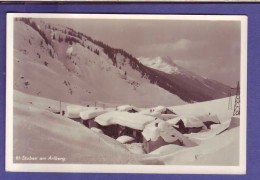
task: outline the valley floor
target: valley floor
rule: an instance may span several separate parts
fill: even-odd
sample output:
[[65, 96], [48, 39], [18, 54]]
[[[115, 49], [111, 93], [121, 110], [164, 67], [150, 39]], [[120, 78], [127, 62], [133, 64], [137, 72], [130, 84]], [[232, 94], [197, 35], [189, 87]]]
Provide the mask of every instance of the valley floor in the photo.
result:
[[[50, 109], [57, 110], [60, 102], [25, 94], [18, 91], [14, 91], [13, 143], [13, 150], [14, 162], [21, 163], [63, 163], [68, 164], [72, 163], [83, 164], [156, 164], [179, 165], [223, 165], [234, 166], [239, 164], [239, 127], [224, 131], [223, 133], [216, 135], [219, 131], [228, 127], [232, 112], [228, 111], [224, 113], [224, 107], [222, 107], [220, 114], [222, 124], [209, 131], [205, 132], [190, 134], [185, 136], [196, 142], [199, 146], [191, 147], [184, 147], [170, 144], [162, 147], [148, 154], [144, 154], [141, 143], [126, 144], [122, 144], [115, 140], [105, 135], [93, 131], [78, 123], [58, 114], [51, 113]], [[202, 103], [196, 103], [187, 105], [171, 107], [179, 112], [195, 109], [198, 111], [199, 107], [203, 110]], [[226, 106], [227, 99], [206, 102], [207, 108], [205, 112], [210, 109], [210, 103], [214, 108], [214, 103], [223, 103], [222, 106]], [[39, 157], [46, 157], [47, 159], [39, 161]], [[68, 104], [62, 102], [63, 108]], [[220, 110], [212, 109], [211, 112]], [[18, 157], [26, 159], [22, 161]]]

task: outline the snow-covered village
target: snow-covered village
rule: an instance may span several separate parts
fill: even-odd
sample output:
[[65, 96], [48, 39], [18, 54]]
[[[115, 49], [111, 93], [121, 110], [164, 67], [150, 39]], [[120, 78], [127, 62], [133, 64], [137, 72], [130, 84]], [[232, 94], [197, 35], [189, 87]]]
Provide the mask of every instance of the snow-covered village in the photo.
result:
[[[202, 71], [194, 66], [190, 68], [184, 64], [178, 63], [178, 53], [174, 56], [168, 55], [158, 50], [160, 45], [153, 44], [157, 49], [153, 57], [147, 57], [145, 49], [139, 54], [130, 48], [114, 48], [115, 44], [110, 45], [107, 40], [102, 40], [102, 36], [93, 36], [89, 30], [92, 22], [88, 25], [82, 24], [86, 30], [77, 29], [72, 20], [61, 21], [36, 18], [15, 18], [14, 22], [13, 83], [13, 159], [14, 163], [108, 164], [155, 165], [190, 165], [235, 166], [239, 165], [240, 109], [240, 89], [239, 68], [233, 71], [239, 73], [232, 81], [221, 77], [226, 72], [220, 68], [216, 67], [220, 71], [213, 74], [212, 69], [202, 75], [197, 74]], [[193, 42], [182, 34], [182, 38], [176, 42], [175, 50], [183, 51], [187, 47], [193, 47]], [[104, 29], [97, 28], [96, 33], [102, 32], [110, 37], [109, 28], [103, 23]], [[120, 30], [114, 43], [121, 42]], [[198, 53], [197, 45], [191, 56], [195, 58]], [[211, 46], [201, 41], [199, 44], [202, 48]], [[160, 39], [160, 36], [151, 35], [150, 38]], [[234, 31], [227, 39], [236, 34]], [[232, 49], [237, 52], [235, 44]], [[137, 41], [133, 46], [139, 46]], [[131, 28], [134, 28], [129, 20]], [[227, 80], [221, 82], [221, 78]]]

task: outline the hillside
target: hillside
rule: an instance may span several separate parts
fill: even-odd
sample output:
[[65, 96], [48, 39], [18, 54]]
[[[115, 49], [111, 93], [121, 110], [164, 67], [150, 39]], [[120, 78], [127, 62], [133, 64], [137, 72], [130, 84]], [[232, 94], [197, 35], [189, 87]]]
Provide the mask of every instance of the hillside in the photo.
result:
[[206, 78], [196, 74], [176, 64], [173, 61], [170, 57], [163, 57], [147, 58], [141, 57], [137, 59], [143, 64], [158, 71], [159, 74], [169, 80], [175, 88], [177, 94], [181, 97], [186, 97], [183, 99], [190, 99], [193, 101], [201, 102], [200, 101], [216, 99], [222, 98], [228, 96], [228, 91], [230, 87], [221, 83], [217, 81]]
[[74, 30], [70, 28], [55, 24], [48, 24], [39, 19], [35, 19], [17, 18], [14, 24], [14, 88], [23, 92], [49, 98], [86, 105], [95, 103], [116, 106], [122, 104], [130, 104], [142, 107], [161, 105], [177, 105], [184, 104], [188, 102], [198, 102], [221, 98], [227, 96], [227, 91], [230, 87], [223, 85], [219, 82], [196, 76], [191, 72], [184, 70], [180, 67], [169, 67], [175, 69], [182, 69], [181, 73], [169, 73], [167, 69], [163, 71], [148, 67], [140, 62], [130, 54], [121, 49], [115, 49], [99, 41], [94, 40], [90, 37]]
[[16, 19], [14, 27], [14, 89], [30, 94], [73, 103], [86, 105], [88, 104], [92, 105], [95, 103], [102, 105], [116, 106], [122, 104], [130, 104], [143, 107], [150, 106], [154, 106], [159, 104], [166, 105], [176, 105], [185, 103], [182, 99], [157, 85], [150, 82], [148, 78], [144, 77], [133, 62], [131, 58], [119, 52], [115, 53], [113, 49], [97, 42], [86, 36], [80, 33], [77, 33], [71, 29], [58, 25], [54, 25], [46, 24], [40, 20], [20, 19]]

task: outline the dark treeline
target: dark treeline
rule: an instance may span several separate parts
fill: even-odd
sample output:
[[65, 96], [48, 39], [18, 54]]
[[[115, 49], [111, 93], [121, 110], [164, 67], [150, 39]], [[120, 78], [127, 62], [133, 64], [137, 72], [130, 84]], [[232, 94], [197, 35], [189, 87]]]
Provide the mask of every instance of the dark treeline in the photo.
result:
[[[103, 51], [109, 58], [112, 62], [114, 66], [118, 67], [117, 60], [117, 55], [120, 54], [130, 61], [128, 62], [132, 68], [140, 72], [142, 77], [149, 79], [151, 83], [156, 84], [160, 87], [180, 97], [183, 101], [190, 102], [197, 101], [197, 102], [210, 100], [214, 99], [211, 93], [203, 94], [201, 88], [205, 87], [201, 84], [201, 86], [197, 86], [202, 82], [192, 82], [188, 78], [186, 79], [180, 75], [173, 76], [171, 77], [167, 74], [163, 72], [145, 66], [138, 61], [134, 56], [127, 52], [122, 49], [113, 48], [106, 44], [100, 41], [92, 39], [92, 38], [80, 32], [77, 32], [71, 28], [67, 27], [64, 33], [66, 34], [65, 38], [59, 37], [55, 38], [60, 42], [64, 41], [70, 44], [74, 43], [78, 43], [84, 46], [85, 39], [91, 42], [99, 47], [103, 49]], [[46, 43], [46, 44], [50, 44], [46, 36], [37, 26], [34, 22], [27, 18], [18, 18], [22, 21], [29, 25], [34, 29], [40, 33]], [[99, 50], [93, 49], [89, 46], [86, 47], [95, 53], [95, 54], [100, 55]]]
[[80, 43], [80, 41], [78, 39], [71, 36], [66, 36], [65, 38], [65, 42], [69, 43], [71, 45], [74, 43], [72, 42], [76, 43]]
[[[134, 56], [127, 52], [122, 49], [113, 48], [106, 44], [101, 41], [95, 40], [88, 36], [82, 33], [76, 31], [68, 27], [70, 33], [69, 34], [81, 39], [85, 38], [89, 41], [102, 48], [104, 53], [112, 60], [114, 66], [118, 66], [116, 57], [119, 53], [126, 58], [129, 59], [129, 63], [132, 68], [140, 72], [142, 77], [149, 79], [151, 83], [156, 84], [162, 88], [178, 96], [183, 100], [187, 102], [192, 102], [196, 101], [198, 102], [203, 101], [212, 100], [213, 98], [212, 94], [206, 93], [201, 89], [205, 86], [198, 81], [192, 84], [191, 80], [180, 75], [176, 75], [175, 77], [169, 77], [169, 75], [163, 72], [145, 66], [138, 61]], [[94, 52], [98, 55], [100, 53]], [[199, 83], [202, 86], [198, 86]]]
[[31, 27], [39, 33], [44, 40], [47, 45], [49, 44], [50, 46], [51, 44], [50, 42], [43, 31], [39, 29], [35, 22], [33, 20], [32, 22], [30, 18], [17, 18], [14, 20], [19, 20], [23, 22]]

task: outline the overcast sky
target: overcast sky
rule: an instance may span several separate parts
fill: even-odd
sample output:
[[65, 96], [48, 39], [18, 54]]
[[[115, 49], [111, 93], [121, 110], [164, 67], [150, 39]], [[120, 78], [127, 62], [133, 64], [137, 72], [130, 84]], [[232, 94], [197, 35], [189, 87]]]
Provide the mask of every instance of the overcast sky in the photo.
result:
[[53, 23], [58, 23], [74, 29], [116, 48], [121, 48], [130, 53], [136, 57], [148, 57], [167, 56], [171, 57], [174, 62], [198, 74], [209, 78], [214, 79], [231, 86], [235, 86], [239, 79], [240, 59], [240, 21], [202, 21], [180, 20], [163, 20], [109, 20], [59, 19], [46, 20]]

